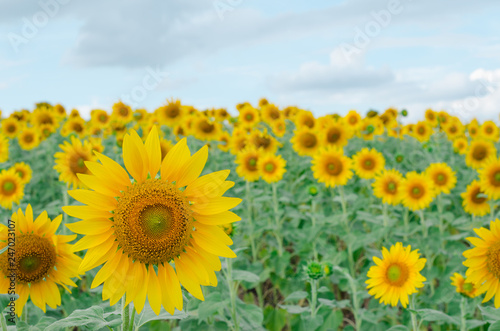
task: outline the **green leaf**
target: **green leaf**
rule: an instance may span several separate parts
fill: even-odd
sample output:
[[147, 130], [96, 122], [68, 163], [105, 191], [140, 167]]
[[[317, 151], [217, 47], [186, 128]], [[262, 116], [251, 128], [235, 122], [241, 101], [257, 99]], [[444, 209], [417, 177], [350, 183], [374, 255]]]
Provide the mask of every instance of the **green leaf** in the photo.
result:
[[245, 281], [251, 283], [256, 283], [260, 281], [260, 280], [259, 276], [251, 272], [243, 270], [234, 270], [232, 276], [233, 280], [238, 281]]
[[222, 308], [227, 307], [230, 299], [222, 300], [221, 296], [219, 292], [214, 292], [205, 297], [205, 301], [201, 302], [198, 307], [198, 318], [200, 322], [204, 320], [218, 312]]
[[468, 330], [477, 328], [487, 323], [486, 321], [477, 320], [473, 319], [474, 320], [467, 320], [466, 322], [466, 326]]
[[98, 306], [94, 306], [84, 310], [76, 310], [67, 317], [51, 324], [46, 328], [47, 331], [58, 330], [70, 327], [78, 327], [91, 330], [97, 330], [107, 326], [111, 327], [115, 327], [121, 324], [121, 317], [113, 318], [109, 321], [104, 318], [104, 313], [102, 308]]
[[280, 308], [285, 309], [288, 313], [293, 314], [300, 314], [302, 313], [310, 310], [309, 307], [303, 307], [296, 305], [279, 305]]
[[308, 295], [308, 293], [304, 291], [295, 291], [285, 298], [285, 302], [286, 301], [300, 300], [306, 298]]
[[281, 331], [286, 324], [287, 320], [286, 318], [287, 314], [286, 310], [280, 309], [275, 309], [271, 306], [267, 306], [264, 311], [264, 324], [267, 330], [274, 331]]
[[498, 321], [490, 325], [490, 328], [489, 326], [488, 331], [500, 331], [500, 321]]
[[397, 325], [393, 326], [390, 328], [386, 330], [388, 331], [407, 331], [409, 330], [408, 327], [407, 327], [403, 325]]
[[189, 316], [183, 311], [177, 311], [176, 309], [173, 316], [162, 308], [159, 315], [156, 315], [150, 306], [148, 301], [146, 301], [144, 308], [140, 315], [136, 317], [134, 324], [135, 324], [137, 329], [149, 322], [156, 320], [179, 319], [183, 319]]
[[262, 325], [264, 317], [261, 308], [253, 304], [247, 304], [240, 300], [237, 300], [237, 312], [240, 324], [242, 330], [258, 330], [262, 329]]
[[330, 293], [331, 291], [328, 287], [324, 286], [321, 286], [318, 290], [317, 292], [320, 293]]
[[0, 311], [3, 311], [9, 304], [12, 300], [10, 299], [13, 298], [13, 300], [18, 300], [16, 299], [20, 296], [16, 294], [12, 295], [6, 294], [0, 294]]
[[429, 321], [444, 322], [452, 324], [459, 325], [460, 323], [459, 319], [457, 318], [452, 317], [440, 311], [435, 310], [431, 309], [418, 309], [417, 312], [421, 317], [421, 319], [425, 321]]
[[493, 323], [500, 320], [500, 309], [496, 309], [492, 307], [484, 307], [480, 305], [478, 305], [478, 307], [480, 310], [482, 314], [484, 319], [488, 321], [489, 323]]

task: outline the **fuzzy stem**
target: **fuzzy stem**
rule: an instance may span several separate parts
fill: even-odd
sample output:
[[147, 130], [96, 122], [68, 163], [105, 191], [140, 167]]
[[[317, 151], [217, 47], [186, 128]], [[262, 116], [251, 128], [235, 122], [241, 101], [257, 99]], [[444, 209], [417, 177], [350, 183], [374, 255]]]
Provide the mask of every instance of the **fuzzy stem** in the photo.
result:
[[466, 306], [465, 308], [466, 302], [466, 298], [462, 295], [460, 306], [461, 316], [461, 324], [460, 329], [461, 331], [465, 331], [467, 330], [466, 319]]
[[424, 217], [424, 213], [423, 210], [419, 210], [418, 212], [420, 217], [422, 227], [423, 237], [423, 238], [427, 238], [428, 233], [428, 229], [426, 225]]
[[236, 308], [236, 289], [232, 279], [232, 259], [230, 258], [226, 258], [226, 267], [227, 265], [226, 274], [226, 278], [228, 289], [229, 289], [231, 306], [231, 312], [232, 318], [234, 325], [234, 330], [237, 331], [239, 330], [239, 325], [237, 317]]
[[[342, 211], [343, 213], [343, 219], [347, 234], [348, 236], [350, 233], [350, 227], [348, 222], [347, 205], [345, 197], [344, 188], [343, 186], [339, 186], [339, 192], [341, 200]], [[348, 240], [347, 248], [348, 254], [349, 271], [350, 270], [352, 276], [355, 277], [355, 268], [353, 255], [352, 248], [352, 244], [350, 240]]]
[[[418, 326], [417, 315], [413, 311], [409, 312], [411, 313], [412, 329], [414, 331], [418, 331]], [[412, 297], [410, 299], [410, 308], [411, 310], [415, 310], [415, 297], [413, 294]]]
[[129, 329], [130, 318], [129, 317], [129, 305], [125, 305], [126, 301], [125, 302], [125, 297], [124, 295], [121, 299], [122, 309], [122, 330], [124, 331], [128, 331]]
[[316, 310], [317, 292], [317, 279], [312, 279], [311, 282], [311, 301], [310, 305], [311, 313], [311, 318], [314, 318], [316, 315]]
[[[313, 233], [315, 233], [316, 225], [316, 219], [315, 215], [316, 207], [316, 200], [314, 199], [312, 199], [311, 204], [311, 215], [312, 229]], [[313, 239], [312, 244], [313, 260], [316, 261], [318, 261], [318, 256], [316, 248], [316, 241], [314, 240]]]
[[246, 180], [246, 190], [247, 210], [248, 222], [250, 226], [250, 230], [249, 237], [251, 246], [252, 260], [252, 261], [256, 261], [257, 259], [257, 254], [256, 247], [254, 239], [254, 226], [252, 220], [252, 216], [253, 205], [251, 197], [251, 193], [250, 182]]
[[277, 195], [277, 191], [276, 184], [274, 181], [271, 186], [272, 186], [273, 207], [274, 211], [275, 223], [276, 228], [275, 235], [278, 245], [278, 255], [281, 257], [283, 254], [283, 244], [281, 234], [281, 226], [279, 216], [279, 205]]

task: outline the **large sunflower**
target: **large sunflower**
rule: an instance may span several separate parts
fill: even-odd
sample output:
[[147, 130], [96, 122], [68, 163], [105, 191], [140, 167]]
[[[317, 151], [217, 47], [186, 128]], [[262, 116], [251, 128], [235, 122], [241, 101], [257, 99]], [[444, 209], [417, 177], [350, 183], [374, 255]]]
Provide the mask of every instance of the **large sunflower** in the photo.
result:
[[[92, 289], [104, 283], [102, 294], [104, 300], [109, 299], [112, 306], [126, 293], [126, 305], [133, 301], [136, 312], [141, 313], [147, 296], [154, 313], [159, 314], [162, 306], [173, 315], [175, 308], [182, 310], [182, 294], [179, 282], [196, 298], [204, 299], [200, 285], [217, 285], [217, 278], [214, 272], [222, 267], [218, 256], [232, 258], [236, 256], [227, 246], [233, 242], [218, 225], [239, 221], [239, 217], [228, 210], [239, 204], [241, 199], [221, 196], [235, 184], [225, 180], [229, 174], [229, 169], [199, 177], [208, 158], [208, 147], [204, 146], [192, 156], [184, 138], [175, 145], [162, 162], [158, 131], [154, 126], [144, 144], [138, 134], [133, 130], [123, 138], [123, 160], [127, 171], [109, 157], [96, 153], [100, 162], [85, 162], [92, 175], [78, 174], [79, 179], [92, 190], [69, 190], [70, 195], [86, 205], [62, 207], [66, 213], [83, 221], [67, 225], [72, 231], [85, 235], [74, 247], [75, 251], [88, 249], [78, 271], [84, 272], [104, 263], [92, 282]], [[131, 182], [128, 172], [134, 178]]]
[[474, 229], [474, 232], [481, 238], [473, 237], [466, 238], [474, 247], [464, 252], [463, 255], [467, 260], [462, 263], [468, 268], [466, 272], [467, 279], [478, 287], [478, 294], [482, 294], [486, 292], [483, 303], [495, 297], [494, 304], [496, 309], [500, 307], [500, 262], [499, 258], [500, 254], [500, 222], [497, 218], [495, 221], [491, 221], [489, 230], [483, 227]]
[[484, 167], [479, 171], [479, 178], [480, 184], [486, 195], [491, 199], [495, 200], [500, 198], [500, 159], [493, 157], [484, 163]]
[[313, 175], [320, 183], [324, 183], [328, 187], [334, 187], [338, 185], [346, 185], [349, 179], [353, 176], [352, 167], [352, 160], [344, 155], [342, 149], [330, 148], [326, 148], [314, 155], [312, 162], [312, 167]]
[[479, 169], [483, 167], [485, 162], [491, 157], [496, 155], [496, 149], [493, 143], [489, 141], [477, 139], [471, 142], [468, 149], [466, 153], [466, 158], [465, 160], [467, 165], [475, 169]]
[[93, 154], [93, 148], [89, 141], [85, 140], [83, 142], [73, 136], [71, 138], [71, 143], [66, 141], [58, 146], [64, 151], [55, 153], [55, 164], [54, 169], [56, 169], [60, 175], [59, 180], [67, 183], [68, 188], [71, 184], [75, 188], [79, 188], [84, 187], [77, 174], [90, 174], [89, 170], [84, 162], [96, 160], [95, 156]]
[[285, 167], [287, 162], [280, 155], [276, 155], [271, 153], [267, 153], [261, 156], [260, 156], [257, 163], [257, 167], [260, 173], [260, 175], [267, 183], [271, 183], [280, 181], [286, 171]]
[[[5, 248], [15, 233], [15, 252], [9, 247], [0, 257], [0, 293], [7, 293], [12, 285], [10, 276], [13, 272], [16, 276], [15, 285], [15, 293], [19, 295], [15, 307], [17, 316], [21, 316], [24, 307], [29, 297], [34, 304], [45, 312], [47, 305], [54, 309], [61, 304], [61, 296], [57, 284], [70, 291], [67, 286], [77, 286], [70, 278], [79, 277], [77, 271], [82, 259], [73, 254], [72, 245], [67, 243], [76, 239], [76, 235], [59, 235], [55, 234], [62, 220], [62, 215], [57, 216], [52, 222], [47, 216], [47, 211], [42, 212], [34, 221], [32, 207], [28, 204], [25, 216], [21, 209], [12, 215], [12, 223], [16, 226], [14, 231], [0, 223], [0, 249]], [[15, 262], [13, 267], [11, 260], [11, 253], [15, 254]]]
[[451, 189], [455, 187], [457, 180], [454, 172], [451, 167], [444, 163], [433, 163], [425, 170], [426, 174], [431, 178], [434, 183], [434, 185], [437, 194], [442, 193], [449, 194]]
[[467, 186], [467, 187], [465, 192], [461, 193], [461, 196], [463, 200], [462, 205], [465, 211], [470, 214], [477, 216], [484, 216], [490, 212], [490, 207], [489, 200], [484, 193], [481, 188], [479, 181], [475, 180]]
[[317, 152], [320, 147], [320, 141], [316, 130], [313, 130], [307, 127], [300, 128], [295, 131], [293, 136], [290, 141], [294, 150], [301, 156], [313, 156]]
[[478, 289], [476, 285], [468, 281], [462, 275], [458, 273], [454, 273], [454, 275], [450, 278], [452, 282], [451, 285], [455, 286], [457, 292], [471, 298], [473, 298], [479, 295], [479, 294], [477, 290]]
[[375, 181], [372, 183], [373, 191], [374, 195], [382, 200], [382, 202], [387, 204], [396, 205], [401, 202], [401, 184], [403, 180], [402, 174], [396, 170], [393, 169], [389, 170], [385, 170], [375, 177]]
[[417, 293], [417, 289], [423, 287], [426, 280], [419, 272], [424, 268], [426, 262], [426, 258], [420, 258], [420, 254], [418, 250], [411, 251], [411, 246], [403, 247], [402, 243], [400, 242], [390, 247], [390, 251], [383, 247], [382, 252], [383, 258], [381, 259], [375, 256], [372, 258], [376, 265], [371, 267], [367, 273], [368, 279], [366, 283], [369, 290], [369, 294], [380, 300], [379, 302], [396, 306], [400, 300], [402, 306], [406, 308], [409, 302], [409, 294]]
[[12, 209], [12, 204], [20, 202], [24, 195], [24, 185], [21, 179], [18, 175], [15, 170], [11, 168], [7, 170], [2, 170], [0, 173], [0, 205], [5, 208]]
[[360, 178], [369, 179], [373, 178], [384, 169], [385, 165], [385, 159], [383, 155], [375, 149], [363, 148], [357, 153], [352, 157], [353, 162], [353, 166], [356, 173]]
[[428, 207], [432, 201], [435, 195], [435, 191], [433, 183], [431, 179], [425, 174], [419, 174], [413, 171], [406, 174], [406, 177], [401, 186], [402, 197], [403, 205], [414, 211], [424, 209]]

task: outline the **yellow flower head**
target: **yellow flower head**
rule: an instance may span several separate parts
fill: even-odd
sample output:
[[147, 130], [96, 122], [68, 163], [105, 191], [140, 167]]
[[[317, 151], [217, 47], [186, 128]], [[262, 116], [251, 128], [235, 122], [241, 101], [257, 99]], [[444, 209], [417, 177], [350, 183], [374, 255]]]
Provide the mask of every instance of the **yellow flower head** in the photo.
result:
[[20, 202], [24, 195], [24, 185], [21, 179], [14, 169], [12, 168], [6, 170], [2, 170], [0, 173], [0, 205], [5, 208], [12, 209], [12, 204]]
[[83, 183], [79, 180], [78, 174], [90, 174], [89, 170], [85, 162], [88, 161], [92, 161], [96, 159], [93, 153], [93, 148], [89, 141], [81, 141], [73, 136], [71, 138], [71, 143], [66, 141], [58, 146], [64, 151], [55, 153], [55, 164], [54, 169], [56, 169], [60, 175], [58, 180], [67, 183], [68, 188], [71, 184], [75, 188], [79, 188], [84, 187]]
[[342, 149], [330, 148], [326, 148], [314, 155], [312, 162], [312, 167], [313, 175], [320, 183], [324, 183], [328, 187], [334, 187], [338, 185], [346, 185], [349, 179], [353, 176], [352, 167], [352, 160], [344, 155]]
[[263, 154], [261, 150], [257, 150], [254, 146], [250, 145], [250, 146], [245, 147], [242, 151], [237, 154], [235, 162], [238, 166], [236, 167], [236, 171], [239, 176], [250, 182], [256, 181], [259, 179], [260, 175], [257, 165], [258, 163], [259, 157]]
[[425, 142], [428, 141], [433, 132], [433, 131], [432, 127], [427, 123], [429, 122], [421, 121], [414, 125], [412, 132], [412, 136], [414, 137], [421, 142]]
[[479, 180], [481, 187], [486, 195], [491, 199], [495, 200], [500, 198], [500, 158], [492, 157], [484, 163], [484, 167], [479, 171]]
[[435, 191], [433, 181], [425, 174], [419, 174], [413, 171], [406, 174], [406, 177], [401, 186], [402, 197], [403, 205], [413, 211], [420, 210], [424, 209], [428, 207], [432, 201], [435, 195]]
[[362, 118], [360, 114], [354, 110], [350, 110], [344, 117], [345, 122], [348, 127], [354, 132], [355, 132], [359, 129], [362, 124]]
[[375, 181], [372, 183], [373, 191], [374, 195], [382, 200], [382, 202], [392, 205], [398, 205], [401, 201], [401, 184], [403, 180], [402, 174], [396, 170], [392, 169], [390, 170], [385, 170], [383, 171], [375, 177]]
[[83, 221], [66, 225], [73, 231], [85, 236], [73, 246], [75, 251], [88, 249], [78, 271], [85, 272], [104, 263], [103, 267], [98, 271], [91, 285], [92, 289], [103, 283], [102, 297], [114, 306], [125, 294], [127, 306], [132, 301], [137, 312], [141, 312], [147, 299], [153, 311], [158, 315], [162, 306], [172, 315], [175, 308], [182, 311], [183, 301], [180, 283], [196, 298], [204, 300], [200, 286], [217, 286], [216, 272], [222, 267], [218, 256], [232, 258], [236, 256], [228, 246], [233, 242], [219, 226], [241, 220], [229, 210], [240, 203], [241, 199], [221, 196], [235, 184], [226, 180], [230, 170], [222, 170], [199, 177], [208, 159], [208, 147], [204, 146], [192, 156], [184, 137], [173, 147], [162, 162], [158, 131], [154, 126], [144, 144], [134, 129], [123, 137], [123, 159], [126, 170], [113, 160], [97, 152], [99, 162], [86, 162], [91, 174], [78, 174], [79, 179], [91, 190], [78, 190], [68, 191], [71, 196], [86, 205], [62, 207], [66, 213]]
[[434, 186], [436, 190], [436, 194], [442, 193], [449, 194], [451, 189], [455, 187], [457, 180], [454, 171], [445, 163], [432, 163], [425, 171], [426, 175], [432, 179]]
[[373, 178], [384, 169], [385, 165], [385, 158], [381, 153], [374, 149], [363, 148], [362, 150], [355, 154], [352, 158], [353, 162], [353, 166], [356, 173], [360, 178], [369, 179]]
[[467, 165], [475, 169], [479, 169], [483, 167], [486, 161], [491, 157], [496, 155], [496, 149], [493, 143], [489, 141], [477, 139], [471, 142], [466, 153], [466, 158], [465, 160]]
[[258, 110], [253, 107], [249, 104], [245, 104], [242, 108], [239, 109], [238, 123], [243, 127], [252, 128], [257, 125], [260, 121], [260, 118]]
[[328, 121], [325, 126], [321, 128], [320, 135], [321, 145], [325, 147], [335, 147], [342, 148], [347, 144], [349, 139], [353, 136], [352, 129], [342, 120], [336, 122], [334, 121]]
[[465, 211], [470, 214], [477, 216], [483, 216], [489, 213], [490, 209], [489, 200], [482, 190], [480, 183], [476, 179], [467, 186], [467, 187], [465, 192], [461, 193], [462, 200], [462, 205]]
[[471, 298], [477, 297], [479, 294], [477, 290], [478, 289], [473, 283], [466, 281], [466, 280], [462, 275], [458, 273], [454, 273], [454, 275], [450, 278], [452, 282], [451, 285], [455, 286], [457, 292]]
[[468, 143], [467, 139], [463, 137], [458, 137], [460, 138], [456, 138], [453, 142], [453, 148], [455, 153], [462, 154], [462, 155], [466, 154], [468, 147]]
[[498, 140], [499, 136], [499, 129], [497, 125], [494, 122], [490, 120], [483, 123], [479, 128], [479, 136], [487, 140], [494, 141], [494, 142]]
[[39, 134], [35, 128], [29, 127], [25, 127], [21, 132], [19, 136], [17, 137], [20, 147], [25, 150], [31, 150], [37, 147], [40, 143], [40, 138]]
[[23, 185], [28, 184], [32, 177], [32, 171], [31, 167], [27, 164], [23, 162], [18, 162], [13, 165], [11, 169], [13, 169], [15, 172], [20, 178]]
[[3, 119], [1, 122], [3, 136], [4, 134], [6, 137], [13, 138], [17, 136], [15, 135], [18, 135], [20, 130], [22, 129], [22, 125], [17, 119], [13, 117], [8, 117], [10, 118]]
[[128, 105], [124, 104], [123, 102], [119, 101], [112, 106], [112, 115], [113, 119], [117, 121], [125, 124], [130, 122], [133, 118], [133, 113], [132, 108]]
[[[60, 285], [69, 292], [68, 286], [77, 286], [70, 278], [78, 277], [78, 267], [83, 260], [73, 253], [72, 246], [68, 243], [76, 238], [76, 235], [59, 235], [55, 234], [62, 220], [62, 215], [57, 216], [52, 222], [47, 216], [47, 211], [42, 212], [34, 221], [32, 207], [28, 204], [25, 216], [21, 209], [13, 214], [8, 227], [0, 223], [0, 249], [6, 248], [14, 233], [16, 241], [14, 253], [10, 248], [0, 255], [0, 293], [8, 293], [11, 280], [7, 277], [14, 271], [10, 269], [15, 268], [16, 280], [16, 294], [20, 295], [16, 302], [15, 308], [17, 316], [21, 316], [24, 307], [29, 297], [34, 305], [46, 312], [46, 305], [54, 309], [61, 304], [61, 296], [57, 285]], [[15, 254], [15, 265], [13, 268], [11, 262], [12, 253]]]
[[316, 130], [311, 129], [307, 127], [300, 128], [302, 129], [297, 129], [294, 133], [294, 135], [290, 141], [294, 150], [301, 156], [313, 156], [317, 152], [320, 147], [320, 142], [319, 137]]
[[260, 173], [260, 175], [267, 183], [271, 183], [280, 181], [286, 171], [285, 167], [287, 162], [280, 155], [276, 155], [269, 153], [263, 154], [265, 155], [260, 156], [257, 163], [257, 167]]
[[422, 288], [426, 279], [419, 273], [424, 267], [426, 262], [426, 258], [420, 258], [420, 253], [416, 250], [411, 251], [411, 246], [404, 247], [400, 241], [395, 245], [391, 246], [389, 251], [384, 246], [382, 252], [383, 258], [381, 259], [375, 256], [372, 258], [376, 265], [371, 267], [367, 273], [368, 279], [366, 283], [369, 290], [369, 294], [380, 300], [379, 302], [385, 304], [390, 304], [395, 307], [399, 301], [405, 309], [409, 302], [409, 296], [414, 293], [418, 292], [417, 288]]

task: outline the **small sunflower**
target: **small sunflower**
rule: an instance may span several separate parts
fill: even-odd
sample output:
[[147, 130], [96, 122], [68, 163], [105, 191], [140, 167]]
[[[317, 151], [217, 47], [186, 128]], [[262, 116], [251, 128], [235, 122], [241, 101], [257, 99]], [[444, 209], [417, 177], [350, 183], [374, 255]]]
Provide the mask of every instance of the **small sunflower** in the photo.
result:
[[421, 121], [416, 124], [415, 124], [413, 128], [412, 135], [414, 137], [421, 142], [425, 142], [428, 141], [433, 132], [432, 128], [428, 123], [424, 121]]
[[437, 194], [442, 193], [449, 194], [451, 189], [455, 187], [457, 180], [454, 171], [445, 163], [432, 163], [425, 171], [427, 176], [431, 178], [434, 184], [435, 189]]
[[429, 124], [432, 127], [436, 127], [438, 124], [438, 117], [436, 112], [429, 108], [425, 112], [425, 119]]
[[398, 205], [401, 201], [401, 184], [403, 180], [402, 174], [396, 170], [392, 169], [390, 170], [385, 170], [383, 171], [375, 177], [375, 181], [372, 183], [373, 191], [374, 195], [382, 200], [382, 202], [392, 205]]
[[453, 141], [455, 139], [461, 136], [465, 133], [465, 126], [461, 123], [459, 119], [453, 119], [455, 120], [450, 120], [447, 124], [442, 127], [447, 136], [449, 140]]
[[231, 138], [230, 134], [226, 131], [221, 131], [217, 139], [218, 143], [219, 142], [217, 146], [220, 150], [224, 152], [228, 152], [230, 148], [230, 142]]
[[500, 252], [500, 222], [497, 218], [495, 221], [491, 221], [489, 230], [483, 227], [474, 229], [474, 232], [480, 237], [470, 237], [466, 238], [474, 247], [464, 252], [463, 255], [467, 260], [462, 263], [468, 268], [466, 272], [467, 280], [474, 284], [477, 288], [478, 295], [486, 292], [483, 303], [488, 301], [495, 297], [494, 302], [495, 309], [500, 307]]
[[239, 109], [238, 123], [244, 127], [249, 127], [251, 128], [257, 125], [260, 121], [260, 116], [258, 110], [253, 107], [249, 104], [245, 104], [242, 108]]
[[352, 160], [344, 155], [342, 149], [326, 148], [314, 155], [312, 162], [312, 167], [313, 175], [320, 183], [324, 183], [328, 187], [334, 187], [338, 185], [346, 185], [349, 179], [353, 176], [352, 167]]
[[499, 136], [499, 129], [497, 125], [492, 121], [491, 120], [483, 123], [479, 128], [479, 136], [487, 140], [493, 141], [497, 141]]
[[453, 148], [455, 153], [462, 154], [462, 155], [466, 154], [468, 147], [468, 143], [467, 139], [463, 137], [459, 137], [453, 141]]
[[273, 104], [266, 104], [261, 107], [261, 116], [264, 122], [265, 122], [271, 125], [274, 122], [280, 120], [282, 116], [280, 110]]
[[486, 195], [491, 199], [496, 200], [500, 198], [500, 159], [493, 157], [484, 163], [484, 167], [479, 171], [479, 178], [480, 184]]
[[283, 159], [281, 155], [276, 155], [269, 153], [267, 153], [261, 156], [260, 156], [257, 163], [257, 167], [263, 180], [269, 183], [277, 182], [281, 180], [283, 176], [286, 171], [285, 167], [286, 165], [286, 160]]
[[254, 145], [258, 149], [262, 150], [265, 153], [269, 153], [273, 154], [277, 152], [278, 148], [281, 147], [281, 143], [280, 143], [273, 137], [266, 132], [262, 132], [258, 130], [253, 130], [249, 137], [249, 143]]
[[424, 267], [426, 262], [426, 258], [420, 258], [420, 253], [416, 250], [411, 251], [411, 246], [404, 247], [400, 241], [387, 250], [384, 246], [382, 250], [382, 259], [375, 256], [372, 258], [376, 265], [371, 267], [367, 274], [368, 279], [366, 283], [369, 290], [369, 294], [380, 300], [379, 302], [385, 304], [390, 304], [394, 307], [400, 302], [405, 309], [409, 302], [409, 296], [414, 293], [418, 292], [417, 288], [422, 288], [426, 279], [419, 273]]
[[360, 114], [356, 111], [354, 110], [350, 110], [344, 117], [345, 122], [348, 127], [354, 132], [355, 132], [359, 129], [362, 124], [362, 118]]
[[321, 130], [320, 136], [321, 144], [322, 146], [327, 147], [327, 146], [340, 148], [344, 147], [352, 136], [352, 131], [349, 126], [348, 126], [342, 121], [335, 122], [329, 121]]
[[236, 167], [236, 171], [239, 176], [250, 182], [256, 181], [259, 179], [260, 175], [257, 165], [260, 155], [261, 157], [262, 152], [258, 150], [253, 146], [248, 146], [238, 153], [235, 161], [238, 166]]
[[477, 290], [477, 286], [472, 283], [467, 281], [462, 275], [458, 273], [454, 273], [454, 275], [450, 278], [452, 282], [451, 285], [455, 286], [457, 292], [471, 298], [477, 297], [479, 294]]
[[184, 109], [181, 104], [181, 100], [175, 100], [167, 100], [167, 105], [160, 107], [155, 110], [155, 114], [161, 124], [164, 124], [168, 126], [173, 127], [181, 122], [184, 116]]
[[100, 109], [93, 109], [91, 113], [91, 121], [98, 127], [102, 128], [106, 126], [109, 122], [110, 121], [110, 117], [108, 113], [104, 110]]
[[490, 206], [488, 197], [483, 192], [479, 181], [475, 180], [467, 186], [467, 187], [465, 192], [461, 193], [462, 200], [462, 205], [465, 211], [470, 214], [477, 216], [484, 216], [490, 212]]
[[286, 131], [286, 124], [285, 120], [281, 119], [281, 120], [274, 121], [271, 125], [272, 131], [276, 137], [282, 137], [285, 135]]
[[298, 129], [307, 128], [311, 129], [315, 128], [316, 120], [312, 112], [304, 110], [300, 110], [296, 115], [294, 119], [295, 124], [297, 128]]
[[73, 136], [71, 138], [71, 143], [66, 141], [58, 146], [64, 151], [55, 153], [55, 164], [54, 169], [56, 169], [60, 175], [58, 180], [67, 183], [68, 188], [71, 184], [75, 188], [80, 188], [84, 186], [77, 174], [90, 174], [89, 170], [84, 162], [88, 161], [92, 161], [96, 159], [92, 151], [92, 145], [87, 141], [81, 141]]
[[478, 138], [479, 134], [479, 124], [476, 119], [473, 119], [467, 126], [467, 131], [470, 137], [470, 138], [474, 139]]
[[196, 138], [207, 141], [211, 141], [216, 140], [220, 133], [222, 129], [220, 123], [211, 120], [204, 116], [198, 116], [194, 121], [191, 130]]
[[130, 106], [123, 103], [123, 102], [119, 101], [112, 106], [112, 118], [122, 123], [129, 123], [133, 118], [133, 112]]
[[[28, 205], [24, 215], [21, 209], [12, 215], [12, 220], [15, 225], [15, 262], [13, 267], [10, 257], [12, 256], [10, 249], [0, 255], [0, 293], [7, 293], [11, 284], [10, 275], [15, 272], [16, 278], [16, 293], [20, 297], [16, 300], [15, 311], [20, 316], [29, 297], [34, 305], [46, 312], [46, 305], [54, 309], [61, 304], [61, 297], [58, 285], [60, 285], [69, 292], [68, 286], [77, 287], [71, 278], [78, 277], [78, 267], [83, 260], [73, 253], [72, 246], [68, 243], [76, 238], [76, 235], [59, 235], [55, 234], [62, 220], [62, 215], [57, 216], [52, 222], [47, 216], [47, 211], [42, 212], [34, 221], [32, 206]], [[5, 248], [10, 238], [8, 227], [0, 223], [0, 249]]]
[[434, 187], [433, 182], [426, 174], [419, 174], [413, 171], [406, 174], [406, 177], [401, 186], [402, 198], [403, 205], [413, 211], [420, 210], [424, 209], [428, 207], [432, 201], [435, 195]]
[[25, 150], [31, 150], [37, 147], [40, 143], [40, 139], [39, 134], [35, 128], [29, 127], [25, 127], [21, 132], [19, 136], [17, 137], [20, 147]]
[[16, 137], [19, 133], [22, 127], [21, 123], [15, 118], [13, 117], [8, 117], [10, 118], [3, 119], [1, 123], [3, 135], [7, 137], [12, 138]]
[[50, 109], [46, 107], [41, 107], [43, 108], [38, 108], [34, 110], [31, 116], [31, 124], [37, 127], [44, 125], [49, 125], [54, 127], [58, 127], [59, 124], [57, 120], [56, 114]]
[[375, 149], [364, 148], [352, 157], [353, 162], [353, 166], [356, 173], [360, 178], [369, 179], [373, 178], [384, 169], [385, 165], [385, 159], [383, 155]]
[[85, 120], [80, 117], [71, 117], [71, 118], [66, 121], [66, 122], [63, 126], [61, 132], [64, 136], [68, 136], [69, 134], [73, 133], [77, 134], [80, 138], [82, 138], [86, 135], [86, 131]]
[[317, 152], [320, 147], [320, 142], [319, 137], [316, 130], [313, 130], [307, 127], [300, 128], [295, 131], [293, 136], [290, 141], [294, 150], [301, 156], [313, 156]]
[[467, 151], [465, 160], [467, 165], [475, 169], [479, 169], [483, 167], [485, 162], [491, 157], [496, 155], [496, 149], [493, 143], [489, 141], [476, 139], [471, 142]]
[[[192, 156], [185, 138], [177, 143], [162, 162], [158, 132], [154, 126], [144, 144], [134, 129], [125, 135], [123, 145], [123, 159], [126, 170], [113, 160], [101, 154], [96, 155], [101, 162], [85, 162], [92, 175], [79, 174], [79, 179], [92, 190], [70, 190], [69, 195], [86, 205], [62, 207], [66, 213], [83, 221], [66, 225], [73, 231], [85, 235], [74, 247], [74, 251], [88, 249], [78, 271], [85, 272], [104, 263], [91, 284], [92, 289], [103, 283], [102, 300], [110, 299], [110, 304], [114, 305], [126, 294], [125, 306], [132, 302], [138, 314], [142, 311], [147, 297], [154, 312], [158, 315], [162, 306], [172, 315], [175, 308], [182, 310], [183, 300], [180, 284], [196, 298], [205, 300], [200, 286], [217, 286], [217, 278], [215, 274], [221, 267], [219, 256], [231, 258], [237, 257], [228, 246], [233, 242], [218, 225], [240, 221], [240, 217], [228, 210], [241, 203], [241, 199], [221, 196], [235, 184], [226, 180], [230, 170], [217, 171], [200, 177], [208, 157], [208, 147], [204, 146]], [[130, 180], [129, 173], [135, 180]]]
[[12, 209], [12, 204], [14, 203], [18, 204], [24, 196], [24, 185], [21, 179], [14, 169], [11, 168], [7, 170], [2, 170], [0, 173], [0, 205], [5, 208]]
[[31, 167], [27, 164], [23, 162], [20, 162], [16, 163], [11, 167], [20, 178], [23, 185], [28, 184], [32, 177], [32, 171]]

